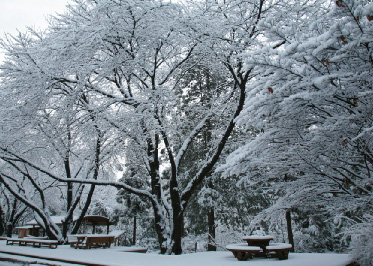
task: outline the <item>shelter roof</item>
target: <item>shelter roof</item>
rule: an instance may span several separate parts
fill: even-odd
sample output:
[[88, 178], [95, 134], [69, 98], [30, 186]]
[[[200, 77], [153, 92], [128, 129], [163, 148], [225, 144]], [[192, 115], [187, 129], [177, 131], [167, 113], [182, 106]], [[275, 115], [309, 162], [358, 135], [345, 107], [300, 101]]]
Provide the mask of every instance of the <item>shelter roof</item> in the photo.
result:
[[114, 223], [112, 222], [110, 222], [109, 218], [103, 216], [93, 215], [91, 216], [85, 216], [83, 219], [83, 221], [85, 221], [87, 225], [114, 225]]
[[[62, 224], [62, 220], [66, 217], [64, 216], [52, 216], [50, 217], [53, 222], [58, 225], [61, 225]], [[26, 225], [39, 225], [39, 223], [34, 219], [26, 223]], [[76, 217], [75, 215], [73, 218], [74, 221], [78, 219], [77, 215]]]
[[17, 229], [28, 229], [37, 228], [41, 228], [39, 226], [25, 225], [26, 226], [22, 226], [14, 227]]

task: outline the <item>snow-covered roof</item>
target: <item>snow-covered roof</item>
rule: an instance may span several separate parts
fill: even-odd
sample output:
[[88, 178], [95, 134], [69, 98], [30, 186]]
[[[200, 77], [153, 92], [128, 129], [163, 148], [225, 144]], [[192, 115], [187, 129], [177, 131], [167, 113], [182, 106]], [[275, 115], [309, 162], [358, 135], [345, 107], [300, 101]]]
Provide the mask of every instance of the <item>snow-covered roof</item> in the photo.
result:
[[37, 228], [40, 226], [35, 227], [31, 225], [27, 225], [25, 226], [19, 226], [14, 228], [19, 229], [28, 229]]

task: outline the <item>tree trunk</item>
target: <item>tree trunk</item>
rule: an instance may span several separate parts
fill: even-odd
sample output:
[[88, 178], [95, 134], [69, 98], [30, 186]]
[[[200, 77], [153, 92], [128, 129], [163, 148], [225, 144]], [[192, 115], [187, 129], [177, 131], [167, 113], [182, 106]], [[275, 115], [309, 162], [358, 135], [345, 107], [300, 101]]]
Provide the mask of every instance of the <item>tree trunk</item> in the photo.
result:
[[[83, 217], [84, 217], [87, 212], [92, 200], [93, 195], [95, 190], [96, 185], [91, 185], [87, 198], [81, 213], [72, 230], [72, 234], [76, 234], [81, 226]], [[97, 180], [98, 178], [100, 166], [101, 143], [102, 134], [100, 130], [99, 130], [97, 126], [95, 126], [97, 132], [97, 136], [95, 154], [95, 166], [93, 175], [93, 179]], [[71, 220], [72, 218], [73, 220], [73, 214], [72, 216]]]
[[6, 229], [6, 233], [7, 237], [11, 237], [12, 236], [12, 232], [14, 227], [14, 220], [16, 213], [17, 205], [17, 201], [15, 198], [12, 205], [12, 208], [10, 216], [8, 222], [7, 220]]
[[5, 231], [5, 227], [4, 214], [0, 206], [0, 236], [4, 235]]
[[215, 216], [214, 207], [211, 207], [208, 214], [208, 226], [209, 230], [208, 241], [208, 251], [216, 251], [215, 239], [216, 235], [215, 228]]
[[157, 234], [158, 240], [158, 242], [160, 246], [160, 253], [162, 254], [166, 254], [167, 250], [167, 240], [164, 235], [165, 228], [162, 225], [162, 218], [158, 212], [158, 208], [156, 207], [154, 203], [152, 203], [153, 205], [154, 215], [155, 229]]
[[89, 207], [91, 203], [94, 192], [96, 186], [95, 185], [91, 185], [90, 190], [87, 196], [87, 198], [81, 213], [73, 228], [71, 233], [74, 234], [76, 234], [78, 231], [82, 223], [83, 218], [87, 212]]
[[[66, 210], [68, 213], [70, 209], [72, 204], [73, 198], [73, 183], [69, 182], [67, 182], [67, 188], [66, 195], [67, 199], [66, 206]], [[69, 230], [72, 223], [72, 216], [70, 219], [66, 219], [63, 223], [62, 228], [62, 235], [65, 240], [67, 237], [68, 230]], [[64, 161], [65, 170], [66, 174], [66, 178], [71, 179], [71, 174], [70, 161], [69, 150], [66, 155], [66, 157]], [[71, 137], [70, 136], [70, 130], [69, 133], [69, 142]]]
[[8, 222], [6, 225], [6, 236], [8, 237], [12, 237], [13, 225], [13, 223], [9, 221]]
[[174, 215], [173, 223], [173, 227], [172, 240], [172, 246], [171, 253], [176, 255], [180, 255], [182, 252], [182, 238], [184, 233], [183, 218], [184, 220], [183, 214], [179, 213], [176, 217]]
[[1, 216], [0, 218], [0, 236], [4, 235], [5, 231], [4, 225], [3, 224], [3, 220]]
[[134, 216], [133, 232], [133, 234], [132, 245], [136, 245], [136, 241], [137, 225], [137, 218], [138, 217]]
[[289, 210], [287, 210], [286, 213], [287, 229], [288, 235], [288, 239], [289, 243], [293, 246], [292, 247], [291, 251], [294, 252], [294, 242], [292, 230], [291, 219], [291, 211]]

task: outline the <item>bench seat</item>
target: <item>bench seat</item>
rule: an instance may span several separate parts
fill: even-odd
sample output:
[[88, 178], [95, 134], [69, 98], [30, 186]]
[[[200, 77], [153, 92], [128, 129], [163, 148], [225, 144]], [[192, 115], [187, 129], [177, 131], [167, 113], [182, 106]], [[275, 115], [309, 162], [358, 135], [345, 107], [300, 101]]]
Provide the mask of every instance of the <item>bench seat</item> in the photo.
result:
[[271, 243], [267, 246], [266, 247], [267, 257], [275, 257], [281, 259], [279, 260], [283, 260], [288, 259], [288, 255], [290, 250], [292, 249], [292, 245], [291, 244], [283, 243]]
[[46, 246], [50, 248], [57, 248], [58, 244], [58, 241], [56, 240], [39, 239], [21, 238], [7, 238], [7, 240], [6, 244], [8, 245], [12, 245], [17, 244], [20, 246], [25, 246], [30, 245], [34, 247], [39, 247]]
[[236, 258], [240, 261], [244, 261], [255, 256], [255, 254], [259, 254], [261, 251], [260, 247], [252, 246], [248, 246], [247, 243], [240, 243], [238, 244], [231, 244], [227, 246], [226, 247], [227, 250], [231, 251]]

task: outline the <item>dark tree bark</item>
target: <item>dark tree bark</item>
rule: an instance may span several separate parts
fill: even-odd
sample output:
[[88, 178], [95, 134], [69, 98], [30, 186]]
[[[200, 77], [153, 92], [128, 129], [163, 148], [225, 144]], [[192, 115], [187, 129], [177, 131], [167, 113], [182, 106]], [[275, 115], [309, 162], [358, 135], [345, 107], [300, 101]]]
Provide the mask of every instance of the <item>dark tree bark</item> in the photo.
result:
[[208, 224], [209, 230], [208, 243], [208, 251], [216, 251], [215, 239], [216, 235], [215, 228], [215, 212], [213, 207], [212, 206], [208, 214]]
[[133, 224], [133, 232], [132, 245], [136, 245], [136, 241], [137, 229], [137, 218], [135, 214]]
[[295, 248], [294, 250], [294, 242], [292, 229], [291, 220], [291, 210], [287, 210], [286, 213], [287, 230], [288, 234], [288, 239], [289, 243], [293, 246], [292, 247], [291, 251], [294, 252]]
[[2, 210], [0, 207], [0, 236], [4, 235], [5, 230], [4, 225], [4, 215]]
[[[67, 187], [66, 198], [67, 196], [66, 209], [68, 213], [71, 208], [73, 199], [73, 183], [69, 182], [66, 183]], [[73, 219], [72, 215], [71, 215], [63, 222], [62, 229], [62, 235], [64, 239], [66, 239], [69, 228], [72, 223]], [[71, 179], [70, 157], [69, 154], [70, 152], [68, 151], [64, 162], [66, 177], [69, 179]], [[70, 140], [70, 133], [69, 135], [69, 142]]]

